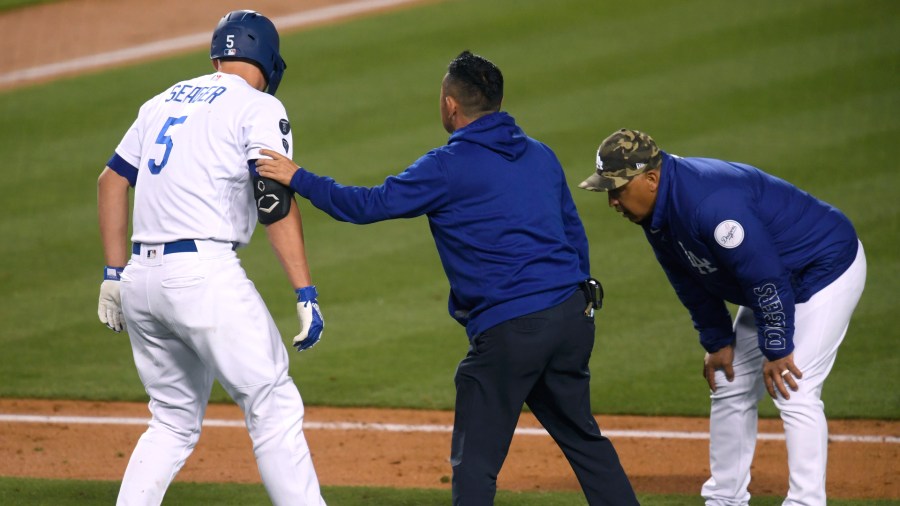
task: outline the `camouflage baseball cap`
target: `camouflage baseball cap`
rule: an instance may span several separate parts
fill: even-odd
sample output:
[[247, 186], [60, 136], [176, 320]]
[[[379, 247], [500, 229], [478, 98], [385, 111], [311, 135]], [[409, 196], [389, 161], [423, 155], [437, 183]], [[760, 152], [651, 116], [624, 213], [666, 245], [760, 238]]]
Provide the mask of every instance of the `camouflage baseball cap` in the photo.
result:
[[625, 185], [636, 176], [648, 170], [661, 168], [662, 157], [656, 144], [650, 136], [642, 132], [623, 128], [617, 131], [605, 139], [600, 145], [597, 152], [596, 167], [596, 172], [583, 182], [579, 184], [579, 188], [591, 191], [610, 191], [621, 187]]

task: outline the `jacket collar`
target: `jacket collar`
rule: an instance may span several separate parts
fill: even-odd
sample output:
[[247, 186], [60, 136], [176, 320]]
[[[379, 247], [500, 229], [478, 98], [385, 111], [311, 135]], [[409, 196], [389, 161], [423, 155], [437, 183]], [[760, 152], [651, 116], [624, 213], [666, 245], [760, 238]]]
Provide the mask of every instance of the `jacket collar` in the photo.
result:
[[675, 175], [676, 165], [673, 157], [667, 153], [661, 150], [662, 160], [662, 168], [660, 172], [660, 180], [657, 197], [655, 203], [650, 223], [646, 226], [651, 233], [656, 233], [667, 227], [668, 219], [668, 215], [667, 211]]

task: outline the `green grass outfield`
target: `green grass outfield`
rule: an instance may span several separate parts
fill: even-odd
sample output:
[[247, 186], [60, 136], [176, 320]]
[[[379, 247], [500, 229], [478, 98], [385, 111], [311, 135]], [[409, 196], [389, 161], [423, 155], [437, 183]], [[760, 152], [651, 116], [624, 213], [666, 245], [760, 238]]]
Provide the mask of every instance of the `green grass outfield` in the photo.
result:
[[[900, 418], [900, 385], [896, 287], [900, 277], [900, 177], [895, 163], [900, 126], [900, 5], [893, 1], [823, 0], [741, 2], [656, 0], [630, 5], [606, 1], [450, 1], [285, 35], [282, 50], [289, 67], [278, 93], [292, 119], [297, 162], [346, 184], [375, 185], [447, 139], [438, 119], [438, 87], [449, 60], [466, 47], [491, 59], [503, 70], [506, 81], [505, 107], [528, 133], [551, 146], [562, 161], [590, 239], [593, 274], [604, 282], [607, 298], [600, 316], [593, 360], [592, 404], [597, 413], [707, 415], [709, 395], [700, 373], [703, 353], [687, 314], [674, 295], [640, 230], [607, 208], [605, 197], [574, 188], [593, 168], [596, 145], [620, 126], [647, 131], [669, 152], [685, 156], [709, 156], [750, 163], [790, 181], [842, 209], [853, 220], [867, 249], [869, 272], [867, 286], [822, 397], [830, 418]], [[103, 260], [96, 220], [96, 178], [143, 101], [178, 80], [211, 71], [203, 50], [184, 56], [0, 93], [0, 158], [4, 162], [0, 208], [0, 347], [0, 396], [142, 401], [146, 398], [134, 369], [127, 337], [109, 332], [96, 319], [96, 304]], [[301, 201], [309, 257], [327, 325], [323, 341], [310, 352], [292, 355], [291, 371], [308, 405], [365, 406], [453, 409], [453, 370], [468, 348], [464, 332], [446, 313], [447, 285], [424, 217], [365, 226], [338, 223]], [[297, 328], [293, 294], [262, 232], [240, 256], [287, 339]], [[773, 417], [775, 407], [766, 399], [761, 413]], [[228, 402], [218, 386], [212, 401]], [[2, 480], [0, 494], [18, 485]]]
[[[118, 482], [100, 481], [68, 481], [0, 478], [0, 504], [27, 504], [31, 506], [83, 506], [87, 504], [114, 504], [118, 491]], [[367, 487], [322, 487], [323, 498], [332, 506], [367, 506], [378, 505], [401, 506], [443, 506], [448, 504], [447, 492], [437, 490], [407, 489], [401, 490]], [[262, 485], [178, 483], [171, 485], [166, 495], [164, 504], [182, 505], [186, 504], [226, 506], [263, 506], [271, 504]], [[546, 493], [521, 493], [506, 491], [498, 491], [495, 506], [570, 506], [585, 505], [586, 501], [580, 493], [568, 492]], [[638, 494], [638, 499], [643, 506], [673, 506], [702, 505], [702, 499], [675, 495], [648, 495]], [[898, 503], [890, 500], [836, 500], [829, 498], [829, 506], [890, 506]], [[783, 499], [769, 496], [753, 497], [753, 506], [779, 506]]]
[[6, 11], [38, 4], [47, 3], [53, 3], [61, 0], [0, 0], [0, 13]]

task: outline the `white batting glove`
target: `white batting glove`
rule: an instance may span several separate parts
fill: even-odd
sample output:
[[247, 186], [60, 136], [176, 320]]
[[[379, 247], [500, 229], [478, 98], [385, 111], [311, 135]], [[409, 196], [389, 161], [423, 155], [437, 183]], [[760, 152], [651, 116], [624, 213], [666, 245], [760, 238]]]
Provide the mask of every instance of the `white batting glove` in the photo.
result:
[[115, 267], [106, 266], [104, 269], [104, 281], [101, 283], [98, 310], [98, 314], [99, 320], [109, 328], [117, 332], [121, 332], [125, 327], [125, 322], [121, 307], [120, 284], [120, 275], [123, 269]]
[[299, 351], [303, 351], [315, 345], [321, 338], [324, 327], [324, 321], [317, 300], [317, 292], [316, 287], [311, 285], [303, 288], [296, 289], [297, 299], [297, 310], [300, 327], [300, 333], [293, 338], [293, 345]]

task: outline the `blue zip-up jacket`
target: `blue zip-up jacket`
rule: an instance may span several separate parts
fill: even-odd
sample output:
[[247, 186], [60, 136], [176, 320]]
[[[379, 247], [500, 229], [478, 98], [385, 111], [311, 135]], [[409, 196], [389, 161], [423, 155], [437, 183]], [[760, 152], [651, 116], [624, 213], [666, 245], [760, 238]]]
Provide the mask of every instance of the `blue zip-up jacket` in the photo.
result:
[[705, 158], [683, 158], [663, 153], [663, 163], [657, 197], [651, 220], [642, 224], [646, 235], [677, 294], [690, 313], [704, 349], [712, 353], [734, 341], [731, 318], [724, 301], [753, 309], [758, 329], [758, 340], [761, 351], [770, 360], [782, 359], [793, 351], [795, 304], [804, 302], [841, 275], [855, 259], [858, 247], [857, 235], [849, 219], [837, 209], [784, 181], [748, 165]]
[[372, 188], [340, 185], [332, 179], [301, 169], [292, 177], [291, 188], [337, 220], [360, 224], [426, 215], [450, 286], [448, 309], [452, 317], [465, 326], [469, 339], [504, 321], [552, 307], [566, 300], [589, 275], [588, 242], [559, 161], [550, 148], [525, 135], [509, 114], [499, 112], [484, 116], [451, 134], [447, 145], [431, 150], [398, 175], [387, 177], [383, 184]]

